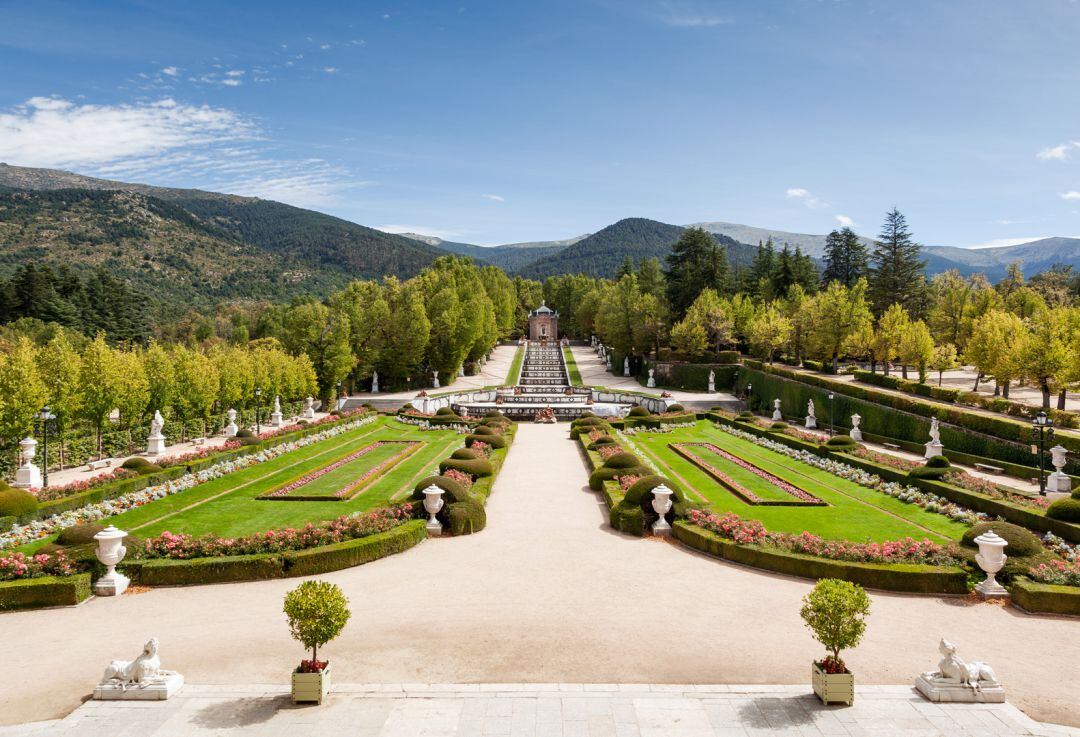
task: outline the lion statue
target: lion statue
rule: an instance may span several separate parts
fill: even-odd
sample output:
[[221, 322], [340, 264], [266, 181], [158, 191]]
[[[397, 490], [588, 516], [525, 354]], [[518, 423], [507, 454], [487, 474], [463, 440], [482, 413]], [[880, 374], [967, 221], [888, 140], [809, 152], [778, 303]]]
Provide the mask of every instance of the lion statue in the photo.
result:
[[957, 653], [957, 647], [946, 639], [942, 638], [939, 644], [939, 651], [943, 656], [939, 664], [939, 671], [925, 674], [928, 679], [939, 682], [960, 684], [978, 692], [983, 685], [997, 685], [998, 681], [992, 668], [985, 663], [976, 661], [969, 663], [965, 662]]
[[141, 654], [135, 659], [131, 661], [115, 660], [111, 661], [105, 670], [102, 683], [112, 683], [120, 685], [125, 688], [131, 685], [144, 686], [169, 674], [160, 668], [160, 658], [158, 652], [159, 644], [157, 638], [151, 638], [145, 645]]

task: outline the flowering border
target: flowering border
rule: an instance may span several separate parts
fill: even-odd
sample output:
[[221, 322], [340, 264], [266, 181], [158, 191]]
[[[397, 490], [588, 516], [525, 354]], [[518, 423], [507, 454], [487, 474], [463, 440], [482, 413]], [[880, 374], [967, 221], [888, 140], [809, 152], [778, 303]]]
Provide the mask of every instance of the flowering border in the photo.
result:
[[887, 482], [878, 476], [836, 460], [822, 457], [805, 450], [795, 449], [773, 440], [722, 424], [715, 424], [719, 429], [729, 434], [791, 458], [862, 486], [888, 495], [908, 504], [914, 504], [927, 511], [945, 516], [969, 526], [994, 519], [992, 515], [976, 512], [949, 501], [943, 497], [908, 486], [893, 482]]
[[[334, 502], [351, 500], [355, 496], [366, 486], [371, 483], [391, 468], [418, 450], [423, 443], [419, 441], [391, 440], [380, 440], [369, 444], [348, 455], [317, 470], [306, 474], [283, 486], [257, 496], [256, 500], [281, 501], [329, 501]], [[332, 494], [301, 494], [294, 493], [325, 475], [359, 459], [377, 449], [387, 445], [403, 445], [402, 450], [367, 470], [356, 479]]]
[[[784, 480], [748, 461], [726, 451], [713, 444], [704, 442], [671, 443], [668, 447], [700, 469], [745, 503], [756, 506], [829, 506], [826, 502], [812, 494]], [[724, 459], [750, 472], [794, 498], [790, 500], [780, 500], [764, 499], [740, 484], [722, 471], [691, 451], [691, 447], [703, 447]]]
[[352, 422], [344, 423], [310, 435], [263, 449], [255, 453], [224, 461], [172, 480], [113, 498], [57, 514], [22, 525], [13, 525], [10, 531], [0, 535], [0, 549], [21, 545], [43, 538], [61, 529], [77, 524], [95, 521], [112, 516], [186, 490], [236, 471], [274, 459], [284, 454], [376, 422], [380, 415], [371, 414]]

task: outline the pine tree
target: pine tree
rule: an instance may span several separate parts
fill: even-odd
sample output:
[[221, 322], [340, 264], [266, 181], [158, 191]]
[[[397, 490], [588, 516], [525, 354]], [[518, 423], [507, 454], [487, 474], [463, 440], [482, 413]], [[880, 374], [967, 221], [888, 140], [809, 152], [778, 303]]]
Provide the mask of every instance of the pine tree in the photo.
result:
[[673, 247], [672, 253], [667, 256], [667, 282], [668, 299], [674, 318], [681, 319], [698, 295], [706, 288], [711, 288], [722, 294], [729, 290], [731, 277], [725, 249], [710, 234], [699, 228], [687, 228]]
[[925, 263], [920, 257], [922, 247], [913, 240], [904, 217], [895, 207], [887, 215], [873, 253], [869, 284], [869, 294], [875, 313], [881, 315], [891, 304], [898, 303], [914, 316], [922, 315], [925, 298]]
[[860, 278], [868, 274], [868, 256], [866, 246], [850, 227], [846, 227], [841, 230], [834, 230], [827, 235], [824, 258], [825, 268], [822, 274], [822, 283], [827, 285], [830, 281], [838, 281], [846, 286], [850, 286]]

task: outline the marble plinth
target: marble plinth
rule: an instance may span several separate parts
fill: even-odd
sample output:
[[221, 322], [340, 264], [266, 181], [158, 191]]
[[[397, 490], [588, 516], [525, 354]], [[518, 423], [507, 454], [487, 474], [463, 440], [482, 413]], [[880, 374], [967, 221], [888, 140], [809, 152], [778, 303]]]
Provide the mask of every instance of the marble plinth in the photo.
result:
[[145, 685], [137, 684], [102, 683], [95, 686], [93, 693], [93, 700], [117, 700], [148, 701], [165, 700], [176, 694], [182, 687], [184, 683], [184, 677], [178, 673], [163, 674]]

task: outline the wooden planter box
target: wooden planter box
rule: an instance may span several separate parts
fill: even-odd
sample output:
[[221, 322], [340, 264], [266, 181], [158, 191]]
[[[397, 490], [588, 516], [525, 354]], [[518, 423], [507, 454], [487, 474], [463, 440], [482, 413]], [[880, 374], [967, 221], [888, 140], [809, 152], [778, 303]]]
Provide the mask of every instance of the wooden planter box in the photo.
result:
[[819, 667], [816, 662], [812, 666], [812, 682], [814, 691], [824, 704], [837, 703], [844, 703], [852, 706], [854, 699], [854, 677], [853, 673], [835, 674], [828, 674]]
[[292, 672], [292, 699], [293, 703], [312, 702], [321, 704], [329, 692], [331, 684], [331, 667], [329, 663], [323, 671], [316, 673], [301, 673], [296, 671]]

